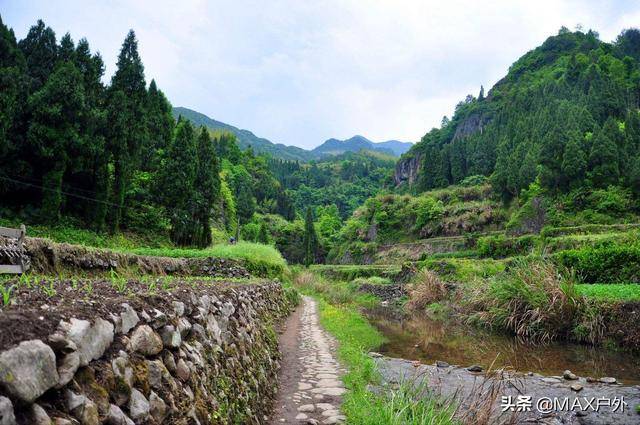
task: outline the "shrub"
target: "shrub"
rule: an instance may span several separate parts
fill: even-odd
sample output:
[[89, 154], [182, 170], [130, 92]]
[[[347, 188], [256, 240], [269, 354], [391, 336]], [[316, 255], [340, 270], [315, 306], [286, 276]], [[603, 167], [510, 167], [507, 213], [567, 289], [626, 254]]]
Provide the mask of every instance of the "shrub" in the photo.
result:
[[480, 312], [472, 316], [473, 320], [479, 320], [489, 325], [509, 331], [520, 337], [541, 342], [549, 341], [561, 336], [570, 334], [582, 299], [577, 292], [572, 278], [562, 274], [550, 263], [534, 262], [524, 262], [519, 264], [515, 264], [509, 272], [495, 277], [491, 280], [488, 288], [481, 285], [477, 287], [472, 297], [479, 302]]
[[590, 207], [599, 213], [614, 216], [620, 216], [627, 212], [631, 204], [631, 192], [616, 186], [609, 186], [606, 190], [604, 189], [595, 190], [588, 196], [587, 201]]
[[423, 310], [429, 305], [436, 302], [441, 301], [448, 296], [448, 291], [445, 285], [439, 278], [437, 274], [430, 270], [423, 268], [414, 276], [407, 288], [409, 299], [407, 303], [407, 308], [414, 310]]
[[617, 283], [640, 282], [640, 246], [637, 242], [629, 245], [612, 244], [594, 247], [584, 247], [580, 249], [561, 251], [553, 256], [556, 263], [567, 268], [572, 268], [583, 283]]
[[476, 244], [478, 254], [483, 257], [487, 257], [502, 258], [517, 255], [523, 255], [528, 253], [535, 245], [538, 239], [538, 237], [534, 235], [528, 235], [515, 238], [502, 235], [480, 237]]

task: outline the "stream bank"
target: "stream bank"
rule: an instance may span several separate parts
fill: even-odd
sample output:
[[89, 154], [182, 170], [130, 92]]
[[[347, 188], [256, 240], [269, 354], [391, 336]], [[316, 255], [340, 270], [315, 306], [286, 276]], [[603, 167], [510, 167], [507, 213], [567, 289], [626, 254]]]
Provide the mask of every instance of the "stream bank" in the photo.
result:
[[[640, 404], [640, 386], [625, 386], [588, 381], [584, 378], [568, 380], [561, 376], [550, 377], [537, 374], [523, 374], [500, 371], [489, 375], [482, 372], [471, 372], [465, 368], [447, 365], [427, 365], [404, 359], [384, 357], [376, 353], [372, 353], [383, 382], [374, 391], [386, 391], [396, 388], [399, 384], [409, 382], [417, 387], [424, 383], [428, 389], [430, 397], [441, 397], [459, 402], [458, 415], [473, 423], [509, 424], [517, 423], [601, 425], [640, 424], [640, 416], [635, 407]], [[523, 406], [524, 411], [502, 410], [508, 404]], [[549, 401], [557, 404], [546, 407]], [[530, 399], [521, 399], [517, 397], [530, 397]], [[475, 419], [470, 415], [479, 415]], [[601, 406], [595, 411], [599, 402]], [[566, 403], [565, 408], [560, 405]]]

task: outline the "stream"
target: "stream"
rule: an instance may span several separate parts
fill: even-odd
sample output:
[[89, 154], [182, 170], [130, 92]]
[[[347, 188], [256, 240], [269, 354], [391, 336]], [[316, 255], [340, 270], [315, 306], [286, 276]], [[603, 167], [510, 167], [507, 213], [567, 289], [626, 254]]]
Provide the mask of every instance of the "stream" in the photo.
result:
[[586, 377], [615, 377], [624, 385], [640, 385], [640, 357], [610, 349], [563, 342], [556, 342], [542, 345], [523, 342], [512, 336], [498, 334], [444, 320], [435, 320], [424, 314], [404, 315], [391, 307], [379, 307], [365, 312], [370, 322], [387, 338], [387, 342], [378, 351], [389, 357], [417, 360], [426, 364], [433, 364], [438, 360], [463, 367], [477, 364], [486, 369], [493, 364], [492, 369], [507, 367], [520, 372], [532, 372], [544, 375], [562, 375], [563, 371], [568, 369], [579, 376]]

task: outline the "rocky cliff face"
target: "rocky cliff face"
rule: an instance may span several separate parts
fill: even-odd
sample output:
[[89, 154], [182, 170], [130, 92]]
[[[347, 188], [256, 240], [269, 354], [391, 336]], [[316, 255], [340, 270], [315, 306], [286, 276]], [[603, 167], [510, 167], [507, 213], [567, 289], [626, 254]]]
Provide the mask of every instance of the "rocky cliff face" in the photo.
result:
[[[420, 173], [423, 161], [423, 155], [417, 151], [414, 151], [411, 156], [402, 156], [396, 165], [394, 176], [394, 182], [397, 187], [405, 184], [412, 185], [416, 182]], [[467, 137], [477, 132], [481, 133], [490, 120], [488, 116], [477, 113], [472, 113], [457, 125], [452, 141]]]
[[232, 423], [255, 424], [264, 423], [275, 391], [279, 361], [277, 338], [272, 325], [287, 315], [294, 304], [277, 282], [257, 282], [250, 284], [234, 284], [217, 281], [170, 281], [168, 286], [153, 279], [148, 282], [128, 282], [124, 292], [108, 281], [53, 281], [46, 283], [48, 290], [39, 291], [40, 283], [32, 282], [29, 288], [20, 286], [12, 295], [12, 304], [0, 312], [0, 425], [26, 424], [87, 425], [112, 424], [219, 424]]
[[416, 181], [420, 172], [423, 156], [417, 152], [409, 157], [401, 157], [399, 161], [397, 162], [394, 174], [394, 182], [396, 187], [404, 184], [413, 185]]

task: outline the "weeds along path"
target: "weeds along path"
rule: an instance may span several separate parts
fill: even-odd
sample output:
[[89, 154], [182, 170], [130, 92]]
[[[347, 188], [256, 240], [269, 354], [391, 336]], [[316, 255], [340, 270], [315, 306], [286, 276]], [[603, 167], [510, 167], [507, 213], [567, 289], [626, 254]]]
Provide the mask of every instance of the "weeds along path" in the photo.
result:
[[339, 376], [344, 373], [335, 357], [336, 343], [319, 325], [318, 309], [316, 301], [310, 297], [304, 296], [301, 304], [287, 321], [285, 330], [280, 339], [280, 347], [282, 354], [282, 367], [280, 373], [280, 385], [270, 424], [341, 424], [345, 418], [340, 411], [341, 397], [345, 390]]

